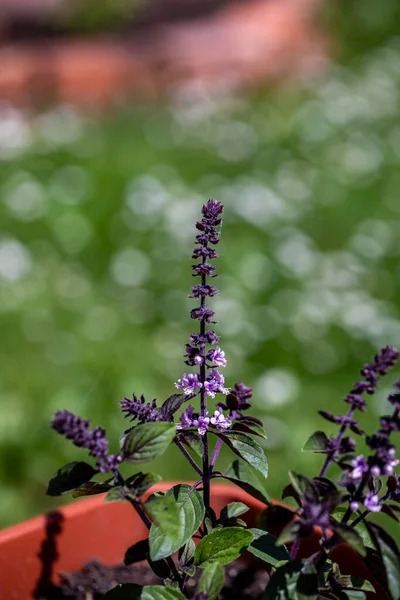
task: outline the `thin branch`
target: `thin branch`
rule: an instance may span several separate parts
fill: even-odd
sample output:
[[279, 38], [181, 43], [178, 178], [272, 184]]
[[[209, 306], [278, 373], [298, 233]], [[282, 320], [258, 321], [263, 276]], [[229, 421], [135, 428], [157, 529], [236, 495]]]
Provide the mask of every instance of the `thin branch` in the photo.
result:
[[181, 442], [175, 439], [175, 443], [177, 446], [181, 451], [190, 464], [196, 471], [199, 475], [201, 477], [203, 477], [203, 473], [201, 469], [194, 460], [186, 449]]

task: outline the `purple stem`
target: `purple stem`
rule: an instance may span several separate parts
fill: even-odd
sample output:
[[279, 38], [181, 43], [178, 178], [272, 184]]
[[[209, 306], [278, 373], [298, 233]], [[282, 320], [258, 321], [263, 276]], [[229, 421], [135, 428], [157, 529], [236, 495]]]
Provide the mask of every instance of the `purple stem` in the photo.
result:
[[[323, 477], [331, 463], [335, 459], [337, 450], [335, 449], [327, 455], [324, 463], [319, 474], [319, 477]], [[347, 427], [347, 423], [343, 423], [336, 437], [335, 441], [336, 449], [341, 441], [345, 432]], [[346, 416], [350, 418], [353, 416], [355, 409], [351, 406]]]
[[218, 439], [213, 452], [210, 464], [210, 473], [212, 473], [213, 467], [214, 467], [221, 448], [223, 443], [223, 442], [220, 438]]
[[175, 443], [181, 451], [190, 464], [196, 471], [200, 476], [201, 477], [203, 477], [203, 473], [199, 466], [196, 463], [189, 453], [180, 441], [176, 440], [175, 439]]
[[[210, 507], [210, 473], [209, 460], [208, 437], [207, 432], [202, 436], [203, 446], [202, 464], [203, 490], [203, 497], [206, 510]], [[204, 384], [206, 380], [206, 365], [205, 361], [206, 353], [206, 344], [202, 343], [200, 347], [200, 354], [203, 359], [200, 365], [200, 380], [201, 384], [200, 395], [200, 404], [201, 414], [204, 418], [207, 413], [207, 399]], [[200, 334], [204, 337], [206, 332], [205, 321], [203, 318], [200, 322]], [[201, 307], [206, 308], [206, 296], [203, 294], [201, 298]], [[202, 287], [206, 285], [206, 277], [205, 273], [202, 273], [201, 280]], [[202, 262], [203, 266], [207, 261], [206, 256], [203, 256]]]

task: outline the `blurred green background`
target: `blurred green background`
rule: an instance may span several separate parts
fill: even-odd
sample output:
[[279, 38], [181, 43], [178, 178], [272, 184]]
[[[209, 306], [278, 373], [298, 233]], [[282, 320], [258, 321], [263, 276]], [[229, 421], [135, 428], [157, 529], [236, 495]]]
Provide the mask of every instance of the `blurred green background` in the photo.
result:
[[[186, 299], [190, 288], [194, 223], [205, 200], [211, 196], [226, 204], [218, 266], [220, 295], [213, 301], [222, 345], [228, 358], [227, 385], [240, 380], [254, 387], [254, 412], [263, 419], [268, 435], [266, 450], [270, 465], [269, 490], [277, 498], [291, 468], [314, 475], [321, 459], [299, 451], [314, 428], [325, 427], [316, 410], [344, 411], [343, 397], [357, 378], [357, 371], [384, 344], [400, 345], [400, 242], [400, 121], [400, 38], [392, 37], [399, 10], [397, 2], [376, 3], [370, 0], [361, 9], [357, 2], [340, 2], [325, 15], [336, 44], [336, 61], [320, 81], [239, 96], [214, 96], [210, 90], [178, 96], [164, 106], [130, 106], [94, 119], [69, 106], [56, 106], [33, 116], [3, 105], [0, 111], [0, 526], [9, 525], [61, 503], [44, 495], [48, 478], [65, 462], [85, 458], [85, 454], [48, 428], [52, 412], [63, 407], [106, 427], [114, 450], [125, 423], [119, 411], [119, 400], [134, 393], [165, 400], [183, 371], [184, 344], [195, 323], [188, 317], [194, 301]], [[174, 448], [148, 468], [170, 479], [190, 479], [194, 475]], [[377, 416], [387, 408], [385, 398], [395, 373], [389, 375], [361, 423], [369, 432], [377, 427]]]

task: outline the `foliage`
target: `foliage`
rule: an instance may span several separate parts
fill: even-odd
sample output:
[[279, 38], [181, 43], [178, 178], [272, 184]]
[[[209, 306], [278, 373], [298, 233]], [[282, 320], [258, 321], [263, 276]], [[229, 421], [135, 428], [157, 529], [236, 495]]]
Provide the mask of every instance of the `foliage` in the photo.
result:
[[[90, 454], [96, 460], [96, 469], [84, 462], [67, 463], [50, 481], [48, 493], [54, 496], [70, 491], [79, 496], [95, 493], [106, 486], [106, 501], [128, 501], [149, 530], [149, 537], [127, 549], [124, 563], [131, 564], [145, 558], [155, 573], [164, 579], [165, 586], [119, 585], [103, 597], [108, 598], [189, 598], [187, 580], [201, 570], [195, 599], [216, 600], [224, 584], [224, 568], [248, 550], [272, 572], [263, 597], [267, 600], [316, 598], [320, 594], [330, 598], [349, 598], [374, 589], [371, 583], [356, 577], [357, 572], [341, 575], [334, 551], [340, 542], [345, 542], [367, 566], [374, 551], [374, 572], [379, 572], [379, 583], [391, 600], [397, 600], [400, 592], [400, 550], [389, 532], [369, 520], [371, 516], [380, 511], [398, 523], [400, 480], [394, 472], [398, 464], [393, 436], [400, 431], [400, 382], [394, 384], [395, 391], [387, 397], [392, 412], [380, 418], [378, 430], [369, 435], [360, 428], [358, 417], [368, 406], [367, 397], [374, 395], [381, 380], [396, 363], [400, 353], [394, 347], [386, 346], [360, 369], [360, 378], [345, 397], [346, 413], [337, 415], [325, 410], [319, 411], [321, 417], [339, 428], [335, 436], [318, 430], [309, 437], [302, 449], [324, 455], [318, 476], [311, 478], [291, 470], [281, 497], [293, 497], [299, 507], [290, 514], [289, 521], [277, 538], [267, 529], [248, 528], [242, 517], [249, 508], [242, 502], [229, 503], [217, 517], [211, 506], [210, 482], [223, 477], [265, 503], [267, 510], [271, 503], [265, 487], [269, 464], [257, 439], [266, 437], [261, 422], [248, 414], [253, 389], [241, 382], [228, 389], [221, 371], [228, 363], [214, 327], [215, 311], [209, 307], [209, 299], [220, 292], [209, 282], [217, 275], [214, 260], [219, 257], [215, 249], [220, 240], [223, 204], [210, 199], [202, 208], [202, 217], [196, 224], [193, 274], [201, 281], [192, 286], [192, 297], [198, 305], [190, 311], [190, 316], [198, 325], [185, 347], [185, 363], [189, 368], [174, 385], [180, 391], [159, 404], [134, 395], [121, 401], [121, 409], [131, 426], [120, 437], [120, 451], [111, 455], [106, 431], [100, 427], [91, 428], [89, 421], [66, 410], [57, 411], [51, 420], [53, 429]], [[174, 443], [200, 478], [194, 485], [178, 484], [166, 492], [149, 495], [149, 491], [158, 478], [152, 473], [137, 472], [127, 478], [120, 470], [123, 463], [138, 465], [152, 461], [164, 453]], [[301, 560], [298, 555], [302, 540], [315, 532], [317, 527], [321, 532], [319, 550]], [[238, 457], [224, 474], [216, 467], [223, 445]], [[357, 454], [355, 437], [364, 438], [365, 454]], [[333, 465], [339, 470], [339, 476], [326, 477]], [[96, 480], [100, 472], [110, 476], [104, 483]], [[200, 405], [198, 412], [192, 404], [197, 397]]]

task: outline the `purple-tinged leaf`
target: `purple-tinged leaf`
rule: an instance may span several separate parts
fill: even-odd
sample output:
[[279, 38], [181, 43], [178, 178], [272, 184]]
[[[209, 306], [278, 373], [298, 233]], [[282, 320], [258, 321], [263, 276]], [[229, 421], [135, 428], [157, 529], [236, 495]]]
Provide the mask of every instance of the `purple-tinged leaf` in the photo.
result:
[[89, 464], [85, 462], [78, 462], [74, 461], [67, 464], [60, 468], [55, 476], [50, 480], [46, 494], [52, 496], [58, 496], [73, 491], [89, 481], [98, 471]]

